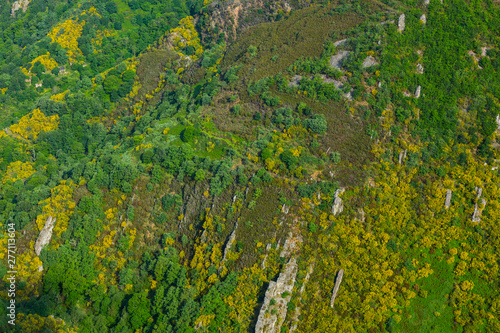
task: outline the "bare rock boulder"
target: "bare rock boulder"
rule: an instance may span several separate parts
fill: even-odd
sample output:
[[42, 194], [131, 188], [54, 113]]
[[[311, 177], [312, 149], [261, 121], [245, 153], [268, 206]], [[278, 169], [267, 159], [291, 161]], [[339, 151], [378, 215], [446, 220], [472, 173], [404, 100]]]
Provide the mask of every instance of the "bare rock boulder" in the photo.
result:
[[49, 244], [52, 236], [52, 233], [56, 219], [51, 216], [49, 216], [43, 228], [40, 232], [38, 238], [35, 243], [34, 249], [37, 256], [39, 256], [43, 248], [48, 244]]
[[300, 75], [294, 75], [292, 78], [292, 79], [288, 84], [289, 87], [298, 87], [300, 83], [301, 79], [302, 81], [302, 76]]
[[398, 20], [398, 32], [402, 33], [405, 29], [405, 14], [403, 14], [405, 13], [401, 14]]
[[[268, 288], [265, 294], [265, 299], [259, 314], [255, 329], [255, 333], [277, 333], [281, 331], [281, 326], [285, 319], [287, 311], [287, 306], [292, 296], [292, 293], [295, 282], [298, 269], [297, 263], [295, 257], [290, 259], [285, 268], [280, 274], [276, 282], [270, 280]], [[273, 305], [270, 301], [274, 299]]]
[[340, 196], [344, 191], [344, 189], [337, 189], [334, 194], [334, 202], [332, 208], [332, 213], [333, 215], [337, 215], [341, 213], [343, 210], [343, 202]]
[[450, 189], [447, 189], [445, 200], [445, 208], [447, 209], [451, 206], [452, 192]]
[[421, 86], [419, 85], [416, 89], [415, 94], [415, 98], [419, 98], [421, 94]]
[[338, 54], [334, 55], [330, 58], [330, 66], [341, 71], [343, 63], [351, 52], [347, 51], [343, 50], [345, 51], [340, 51]]
[[371, 67], [378, 64], [377, 60], [372, 56], [368, 56], [364, 61], [362, 65], [363, 68], [366, 68]]
[[340, 285], [341, 284], [344, 272], [343, 269], [340, 269], [337, 275], [337, 277], [335, 281], [334, 289], [333, 290], [331, 299], [330, 304], [331, 308], [335, 307], [334, 306], [334, 302], [338, 292]]
[[422, 74], [424, 73], [424, 69], [422, 65], [419, 63], [416, 65], [417, 69], [417, 74]]
[[30, 0], [17, 0], [12, 4], [11, 11], [11, 16], [14, 16], [16, 11], [17, 11], [20, 9], [22, 9], [24, 13], [27, 10]]

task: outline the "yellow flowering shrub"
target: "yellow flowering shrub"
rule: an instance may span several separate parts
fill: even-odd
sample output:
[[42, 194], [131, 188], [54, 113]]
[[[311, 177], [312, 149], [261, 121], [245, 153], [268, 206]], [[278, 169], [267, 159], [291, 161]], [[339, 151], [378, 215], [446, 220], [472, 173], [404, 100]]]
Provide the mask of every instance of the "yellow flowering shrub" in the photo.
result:
[[81, 54], [81, 50], [78, 48], [78, 44], [77, 40], [81, 35], [85, 21], [80, 22], [73, 19], [69, 19], [64, 22], [57, 25], [58, 26], [53, 27], [51, 31], [48, 35], [52, 40], [52, 42], [60, 44], [63, 48], [67, 49], [67, 53], [70, 61], [74, 61], [77, 55]]
[[64, 99], [66, 95], [69, 91], [70, 90], [67, 90], [61, 93], [52, 95], [49, 99], [57, 102], [62, 102]]
[[49, 216], [51, 216], [56, 219], [55, 225], [53, 230], [56, 236], [60, 237], [63, 231], [67, 230], [68, 223], [71, 216], [76, 205], [72, 200], [72, 196], [76, 185], [71, 181], [62, 180], [60, 184], [51, 190], [51, 196], [45, 200], [41, 201], [38, 205], [44, 205], [42, 209], [42, 214], [37, 216], [36, 222], [38, 227], [38, 230], [41, 231]]
[[57, 63], [52, 57], [51, 59], [50, 54], [48, 51], [47, 54], [39, 56], [34, 59], [30, 62], [31, 64], [31, 69], [34, 64], [39, 61], [44, 66], [46, 70], [50, 71], [59, 65]]
[[33, 163], [29, 162], [24, 163], [20, 161], [16, 161], [9, 164], [5, 173], [3, 176], [2, 181], [3, 184], [10, 180], [14, 182], [19, 179], [23, 180], [30, 177], [35, 171], [33, 168]]
[[9, 128], [11, 132], [17, 134], [23, 138], [32, 140], [36, 139], [41, 132], [46, 132], [51, 131], [57, 129], [59, 122], [59, 116], [55, 115], [48, 117], [46, 116], [37, 108], [27, 115], [21, 118], [18, 123], [13, 125]]

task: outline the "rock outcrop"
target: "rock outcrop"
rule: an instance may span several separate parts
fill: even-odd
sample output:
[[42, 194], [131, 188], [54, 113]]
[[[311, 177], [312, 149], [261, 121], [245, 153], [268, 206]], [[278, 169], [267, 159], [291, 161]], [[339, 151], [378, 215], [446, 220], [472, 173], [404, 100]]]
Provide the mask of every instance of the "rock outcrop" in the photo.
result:
[[344, 97], [348, 100], [352, 100], [353, 96], [353, 94], [354, 90], [352, 88], [350, 91], [344, 94]]
[[338, 54], [334, 55], [330, 58], [330, 66], [341, 71], [343, 63], [351, 52], [347, 51], [343, 50], [345, 51], [340, 51]]
[[447, 209], [451, 206], [452, 192], [450, 189], [447, 189], [445, 200], [445, 208]]
[[416, 89], [415, 94], [415, 98], [419, 98], [421, 94], [421, 86], [419, 85]]
[[299, 248], [299, 244], [303, 241], [302, 237], [300, 235], [296, 236], [290, 231], [286, 240], [283, 246], [283, 248], [280, 254], [280, 257], [288, 257]]
[[363, 62], [362, 66], [363, 68], [367, 68], [378, 64], [377, 60], [372, 56], [368, 56]]
[[398, 32], [402, 33], [405, 29], [405, 14], [403, 14], [405, 13], [401, 14], [398, 20]]
[[300, 75], [294, 75], [288, 85], [290, 87], [298, 87], [300, 83], [301, 79], [302, 81], [302, 76]]
[[347, 40], [348, 39], [344, 39], [334, 42], [334, 46], [337, 47], [344, 44]]
[[332, 210], [331, 210], [333, 215], [337, 215], [341, 213], [343, 210], [343, 202], [339, 195], [343, 193], [345, 191], [342, 189], [337, 189], [334, 194], [334, 200], [332, 208]]
[[336, 88], [341, 89], [344, 87], [344, 82], [329, 78], [326, 75], [322, 74], [320, 76], [324, 83], [332, 83], [334, 84]]
[[260, 311], [256, 325], [255, 330], [256, 333], [277, 333], [281, 331], [281, 326], [285, 319], [287, 311], [287, 306], [292, 296], [292, 293], [298, 269], [295, 257], [293, 257], [288, 262], [283, 272], [279, 276], [276, 282], [270, 281], [268, 288], [266, 292], [264, 302]]
[[404, 160], [405, 159], [407, 154], [407, 150], [403, 150], [405, 151], [401, 151], [399, 155], [398, 162], [401, 165]]
[[225, 248], [224, 253], [222, 260], [220, 264], [219, 272], [221, 271], [224, 263], [231, 247], [231, 246], [235, 239], [236, 235], [236, 230], [238, 226], [238, 222], [236, 222], [235, 226], [232, 233], [230, 235]]
[[48, 244], [49, 244], [52, 236], [52, 233], [56, 219], [51, 216], [49, 216], [44, 226], [40, 232], [38, 238], [35, 243], [34, 248], [36, 255], [39, 256], [43, 248]]
[[481, 203], [483, 210], [486, 205], [487, 201], [483, 198], [481, 198], [482, 192], [482, 188], [476, 187], [477, 199], [477, 201], [475, 205], [473, 214], [472, 218], [472, 222], [477, 223], [479, 224], [482, 211], [479, 206], [479, 203]]
[[11, 16], [14, 16], [16, 11], [17, 11], [20, 9], [22, 9], [25, 13], [27, 9], [30, 2], [30, 0], [17, 0], [12, 4], [11, 11]]
[[500, 114], [497, 114], [496, 120], [497, 126], [497, 131], [500, 132]]
[[426, 16], [424, 13], [420, 18], [420, 21], [424, 24], [426, 24], [427, 23]]
[[334, 306], [334, 302], [338, 292], [340, 285], [341, 284], [344, 272], [343, 269], [340, 269], [337, 275], [337, 277], [335, 281], [335, 285], [333, 290], [331, 299], [330, 304], [331, 308], [335, 307]]
[[417, 67], [417, 74], [422, 74], [424, 73], [424, 69], [422, 65], [419, 63], [418, 63], [416, 67]]

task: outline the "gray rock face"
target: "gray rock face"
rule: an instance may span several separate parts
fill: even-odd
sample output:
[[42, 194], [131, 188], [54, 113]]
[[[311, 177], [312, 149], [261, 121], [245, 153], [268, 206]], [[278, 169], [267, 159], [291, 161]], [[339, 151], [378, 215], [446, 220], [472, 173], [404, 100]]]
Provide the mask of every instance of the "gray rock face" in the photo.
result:
[[227, 242], [224, 252], [223, 258], [220, 264], [219, 272], [221, 271], [224, 263], [231, 247], [231, 246], [235, 239], [236, 235], [236, 230], [238, 226], [238, 222], [236, 222], [235, 226]]
[[500, 114], [497, 114], [496, 120], [497, 126], [497, 131], [500, 131]]
[[338, 196], [344, 192], [344, 190], [342, 189], [337, 189], [334, 194], [334, 202], [332, 208], [332, 213], [333, 215], [337, 215], [341, 213], [343, 210], [343, 204], [342, 199]]
[[[295, 257], [293, 257], [288, 262], [285, 269], [279, 276], [276, 282], [271, 281], [266, 292], [264, 302], [260, 311], [255, 329], [255, 333], [277, 333], [281, 331], [281, 326], [285, 319], [287, 311], [287, 305], [291, 298], [294, 285], [298, 269]], [[285, 292], [287, 292], [286, 297], [282, 297]], [[274, 299], [273, 305], [271, 305], [271, 300]]]
[[334, 46], [337, 47], [341, 45], [346, 44], [344, 43], [348, 40], [347, 39], [344, 39], [334, 42]]
[[405, 29], [405, 14], [403, 14], [405, 13], [401, 14], [398, 20], [398, 30], [401, 34]]
[[20, 9], [22, 9], [24, 13], [27, 10], [30, 0], [17, 0], [12, 4], [11, 11], [11, 16], [14, 16], [16, 11]]
[[340, 269], [337, 275], [336, 282], [335, 280], [335, 285], [333, 290], [331, 299], [330, 304], [331, 308], [335, 307], [334, 306], [334, 302], [338, 292], [340, 285], [341, 284], [344, 272], [343, 269]]
[[364, 61], [362, 65], [363, 68], [365, 68], [373, 66], [379, 64], [373, 56], [368, 56]]
[[421, 94], [421, 86], [419, 85], [416, 89], [415, 94], [415, 98], [419, 98]]
[[345, 51], [341, 51], [337, 54], [332, 56], [330, 60], [330, 66], [341, 71], [343, 63], [351, 52], [347, 51], [343, 50]]
[[291, 87], [298, 87], [300, 83], [301, 79], [302, 81], [302, 76], [300, 75], [296, 75], [292, 77], [292, 81], [290, 82], [289, 82], [288, 86]]
[[344, 85], [344, 82], [329, 78], [326, 75], [322, 74], [320, 76], [324, 83], [333, 83], [337, 89], [342, 89]]
[[358, 211], [358, 218], [361, 222], [365, 222], [365, 211], [361, 208], [359, 208]]
[[384, 21], [379, 24], [381, 25], [392, 24], [396, 23], [392, 20], [386, 20], [388, 21]]
[[350, 91], [344, 94], [344, 97], [348, 100], [352, 100], [353, 96], [354, 95], [352, 95], [354, 91], [352, 88]]
[[420, 18], [420, 21], [424, 22], [422, 23], [425, 24], [427, 23], [426, 16], [424, 13]]
[[398, 161], [400, 165], [401, 165], [403, 161], [406, 157], [407, 151], [405, 150], [403, 151], [401, 151], [399, 155]]
[[479, 223], [482, 211], [483, 210], [478, 208], [480, 207], [478, 205], [480, 201], [483, 208], [486, 206], [487, 202], [484, 198], [481, 199], [482, 192], [482, 188], [476, 187], [477, 199], [477, 201], [475, 205], [473, 214], [472, 218], [472, 222], [477, 223]]
[[445, 200], [445, 208], [447, 209], [451, 206], [452, 192], [450, 189], [447, 189]]
[[424, 73], [424, 69], [422, 65], [419, 63], [418, 63], [416, 67], [417, 67], [417, 74], [422, 74]]
[[302, 239], [300, 235], [298, 236], [294, 236], [293, 232], [289, 232], [289, 233], [282, 250], [280, 254], [280, 257], [287, 257], [289, 256], [299, 248], [299, 243], [301, 243]]
[[42, 249], [48, 244], [49, 244], [52, 236], [52, 230], [53, 230], [56, 219], [51, 216], [49, 216], [35, 243], [34, 249], [37, 256], [39, 256], [41, 252]]

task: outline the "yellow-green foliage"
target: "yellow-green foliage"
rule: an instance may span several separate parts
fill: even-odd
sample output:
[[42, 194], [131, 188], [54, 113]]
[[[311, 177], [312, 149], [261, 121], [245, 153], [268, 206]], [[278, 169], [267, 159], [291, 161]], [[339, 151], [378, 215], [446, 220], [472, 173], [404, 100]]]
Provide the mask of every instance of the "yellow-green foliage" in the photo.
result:
[[16, 161], [9, 164], [5, 173], [2, 178], [2, 183], [4, 184], [10, 181], [14, 182], [19, 179], [25, 180], [25, 179], [30, 177], [35, 171], [33, 168], [33, 163], [29, 162], [24, 163], [20, 161]]
[[38, 60], [44, 66], [46, 70], [50, 71], [59, 65], [57, 63], [52, 57], [51, 59], [50, 54], [48, 51], [47, 54], [36, 57], [35, 59], [30, 62], [31, 64], [31, 68]]
[[37, 216], [36, 222], [39, 230], [41, 231], [48, 217], [51, 216], [57, 219], [53, 230], [56, 236], [60, 237], [63, 231], [67, 230], [68, 223], [76, 204], [72, 200], [73, 192], [76, 186], [71, 180], [69, 181], [64, 180], [59, 183], [61, 184], [51, 189], [51, 196], [45, 200], [41, 201], [38, 205], [43, 205], [42, 214]]
[[75, 329], [67, 327], [66, 323], [62, 319], [58, 318], [54, 318], [54, 316], [42, 317], [36, 314], [30, 314], [26, 315], [23, 313], [19, 313], [16, 318], [16, 324], [20, 328], [22, 332], [38, 332], [47, 331], [61, 333], [74, 333], [78, 332]]
[[[109, 37], [113, 35], [113, 31], [112, 31], [108, 29], [104, 29], [106, 30], [101, 30], [97, 31], [96, 36], [95, 38], [92, 38], [92, 44], [94, 44], [96, 46], [101, 46], [102, 44], [102, 42], [105, 37]], [[98, 50], [94, 50], [94, 53], [98, 53], [99, 52]]]
[[[214, 284], [218, 279], [217, 274], [208, 275], [207, 269], [212, 265], [219, 269], [222, 257], [222, 253], [221, 249], [222, 243], [214, 243], [210, 252], [208, 249], [209, 241], [202, 242], [200, 238], [198, 238], [194, 247], [195, 253], [190, 263], [190, 268], [195, 269], [199, 272], [200, 276], [196, 284], [197, 288], [200, 293], [204, 291], [210, 285]], [[214, 224], [213, 225], [214, 219], [207, 208], [207, 214], [203, 226], [207, 240], [213, 238]]]
[[54, 42], [60, 44], [63, 48], [67, 49], [67, 53], [70, 61], [74, 61], [76, 58], [76, 56], [81, 54], [81, 50], [78, 48], [78, 44], [77, 40], [81, 35], [85, 21], [80, 22], [73, 19], [69, 19], [62, 23], [61, 23], [54, 27], [48, 35], [52, 40]]
[[70, 90], [67, 90], [61, 93], [52, 95], [49, 99], [57, 102], [62, 102], [64, 99], [66, 95], [69, 91]]
[[[39, 296], [38, 290], [39, 284], [43, 276], [43, 271], [39, 271], [39, 267], [40, 267], [44, 264], [42, 262], [33, 250], [27, 250], [22, 254], [18, 255], [17, 260], [17, 275], [18, 279], [27, 282], [26, 287], [22, 290], [18, 290], [16, 296], [20, 299], [26, 300], [34, 296]], [[30, 245], [32, 247], [35, 245], [33, 240]]]
[[203, 53], [203, 49], [200, 42], [200, 39], [196, 30], [193, 23], [193, 16], [189, 16], [184, 18], [179, 21], [179, 26], [170, 30], [171, 37], [174, 45], [174, 49], [178, 52], [180, 56], [184, 56], [182, 50], [189, 46], [193, 46], [195, 50], [195, 55], [190, 56], [193, 61], [197, 59]]
[[17, 134], [21, 137], [28, 140], [35, 140], [41, 132], [45, 132], [50, 131], [57, 129], [59, 122], [59, 116], [55, 115], [48, 117], [46, 116], [37, 108], [27, 115], [21, 118], [18, 123], [13, 125], [9, 128], [11, 132]]
[[[499, 175], [476, 159], [469, 158], [465, 166], [448, 167], [447, 175], [430, 182], [424, 187], [418, 188], [414, 185], [419, 176], [416, 168], [409, 168], [403, 165], [381, 162], [374, 170], [374, 177], [367, 186], [353, 189], [342, 196], [348, 201], [350, 197], [362, 198], [364, 203], [360, 208], [364, 211], [365, 221], [361, 221], [359, 212], [327, 218], [326, 214], [318, 214], [314, 208], [319, 204], [318, 200], [305, 200], [300, 214], [304, 221], [318, 225], [327, 230], [316, 236], [314, 244], [305, 245], [304, 252], [319, 259], [314, 272], [326, 278], [314, 280], [314, 275], [303, 296], [309, 310], [299, 325], [299, 331], [305, 332], [364, 331], [384, 324], [391, 315], [397, 323], [417, 296], [415, 289], [408, 287], [415, 283], [419, 285], [423, 279], [434, 279], [436, 261], [452, 265], [456, 280], [466, 279], [452, 292], [455, 320], [461, 325], [474, 321], [475, 309], [472, 302], [485, 302], [484, 297], [474, 292], [475, 288], [469, 277], [475, 272], [479, 272], [483, 283], [491, 284], [498, 280], [499, 271], [497, 249], [500, 245], [497, 224], [500, 219], [499, 189]], [[487, 241], [477, 232], [471, 218], [476, 200], [475, 186], [483, 188], [483, 196], [487, 201], [487, 212], [481, 215], [481, 229], [488, 232]], [[335, 303], [335, 309], [331, 309], [328, 301], [334, 285], [335, 275], [341, 267], [345, 272], [344, 281]], [[411, 248], [426, 252], [443, 251], [441, 257], [430, 259], [430, 255], [426, 254], [412, 258], [409, 264], [415, 266], [414, 270], [408, 269], [401, 253], [413, 253]], [[481, 316], [492, 325], [500, 325], [493, 311], [487, 311]], [[444, 207], [446, 189], [452, 189], [454, 200], [449, 210]], [[406, 148], [418, 151], [418, 146], [408, 144]], [[388, 241], [399, 250], [389, 250]], [[462, 227], [456, 226], [456, 220], [464, 222]], [[469, 239], [473, 239], [477, 246], [470, 246]], [[332, 228], [328, 219], [333, 222]]]

